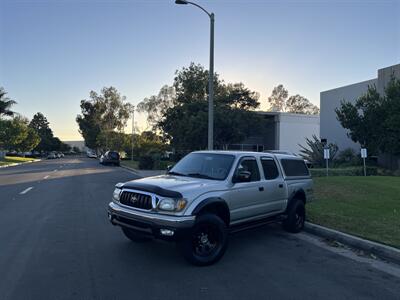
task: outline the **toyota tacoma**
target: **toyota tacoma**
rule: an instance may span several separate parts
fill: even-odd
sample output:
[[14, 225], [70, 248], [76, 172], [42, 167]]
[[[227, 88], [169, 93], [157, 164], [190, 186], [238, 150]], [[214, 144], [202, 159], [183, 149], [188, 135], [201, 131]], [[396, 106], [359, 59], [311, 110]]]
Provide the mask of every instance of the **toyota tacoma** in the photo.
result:
[[305, 206], [313, 198], [313, 183], [304, 160], [294, 155], [252, 152], [226, 151], [199, 151], [188, 154], [164, 175], [145, 178], [117, 184], [113, 193], [113, 198], [108, 207], [108, 217], [111, 223], [120, 227], [127, 238], [136, 242], [152, 238], [175, 241], [187, 260], [196, 265], [209, 265], [219, 260], [223, 255], [227, 247], [230, 232], [270, 222], [280, 221], [288, 232], [296, 233], [303, 230], [306, 212]]

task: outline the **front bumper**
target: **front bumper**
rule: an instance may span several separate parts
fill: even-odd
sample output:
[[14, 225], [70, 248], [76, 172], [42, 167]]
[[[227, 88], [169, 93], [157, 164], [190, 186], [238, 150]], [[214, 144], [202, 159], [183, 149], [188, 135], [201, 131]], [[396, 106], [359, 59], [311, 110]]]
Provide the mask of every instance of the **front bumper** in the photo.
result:
[[[147, 236], [152, 236], [156, 238], [167, 240], [178, 240], [183, 238], [193, 226], [195, 221], [195, 216], [175, 216], [165, 215], [141, 211], [127, 208], [114, 202], [110, 202], [108, 208], [108, 218], [112, 224], [128, 228], [135, 231], [136, 233]], [[166, 235], [165, 231], [173, 232], [173, 235]], [[164, 234], [161, 233], [163, 230]]]

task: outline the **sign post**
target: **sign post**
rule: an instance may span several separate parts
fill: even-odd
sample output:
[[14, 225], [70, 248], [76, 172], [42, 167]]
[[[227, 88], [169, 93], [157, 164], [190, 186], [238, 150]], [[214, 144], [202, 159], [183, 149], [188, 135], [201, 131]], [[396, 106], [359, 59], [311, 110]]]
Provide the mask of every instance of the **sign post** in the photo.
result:
[[366, 165], [365, 160], [367, 157], [367, 149], [365, 148], [361, 148], [361, 156], [363, 159], [364, 172], [364, 176], [366, 176]]
[[328, 148], [324, 148], [324, 158], [326, 161], [326, 176], [328, 176], [328, 170], [329, 166], [328, 162], [330, 157], [330, 149]]

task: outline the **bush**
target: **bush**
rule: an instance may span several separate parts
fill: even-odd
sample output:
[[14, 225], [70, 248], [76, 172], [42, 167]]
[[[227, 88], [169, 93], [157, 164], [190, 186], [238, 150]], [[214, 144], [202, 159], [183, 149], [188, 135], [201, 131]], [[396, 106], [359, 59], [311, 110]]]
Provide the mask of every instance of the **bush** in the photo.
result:
[[[329, 176], [362, 176], [364, 175], [364, 171], [363, 167], [352, 167], [348, 168], [330, 168], [329, 171]], [[326, 169], [322, 168], [312, 168], [314, 169], [310, 169], [311, 176], [314, 177], [322, 177], [326, 176]], [[367, 176], [371, 176], [378, 175], [378, 171], [376, 167], [367, 167], [366, 170]]]
[[356, 152], [351, 148], [347, 148], [346, 150], [340, 151], [335, 161], [335, 163], [339, 164], [340, 165], [349, 165], [349, 166], [353, 165], [358, 165], [362, 163], [362, 160], [360, 156], [356, 154]]
[[139, 169], [143, 169], [150, 170], [154, 168], [154, 161], [153, 157], [149, 156], [143, 156], [139, 158]]

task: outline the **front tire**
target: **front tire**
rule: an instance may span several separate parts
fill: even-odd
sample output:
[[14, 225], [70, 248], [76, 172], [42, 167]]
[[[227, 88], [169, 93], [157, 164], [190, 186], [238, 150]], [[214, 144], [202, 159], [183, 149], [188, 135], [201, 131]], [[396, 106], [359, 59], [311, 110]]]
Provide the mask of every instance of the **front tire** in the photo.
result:
[[287, 217], [283, 222], [283, 226], [286, 231], [293, 233], [297, 233], [301, 231], [304, 227], [305, 219], [306, 218], [305, 207], [304, 202], [300, 200], [294, 200], [296, 201], [292, 203], [288, 209], [287, 213]]
[[145, 242], [151, 240], [151, 238], [141, 235], [128, 228], [122, 228], [122, 230], [125, 236], [130, 240], [134, 242]]
[[218, 216], [211, 214], [205, 214], [199, 216], [188, 237], [179, 242], [178, 245], [185, 259], [194, 265], [201, 266], [211, 265], [221, 259], [226, 250], [228, 242], [228, 236], [226, 224]]

